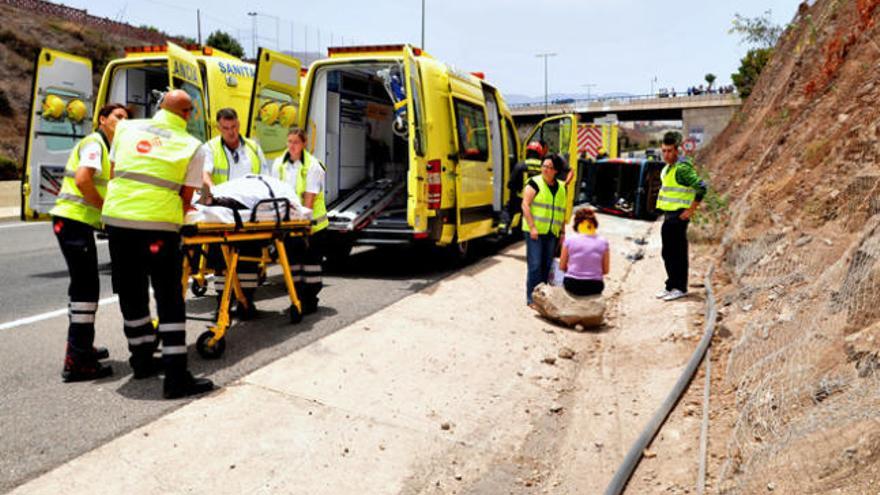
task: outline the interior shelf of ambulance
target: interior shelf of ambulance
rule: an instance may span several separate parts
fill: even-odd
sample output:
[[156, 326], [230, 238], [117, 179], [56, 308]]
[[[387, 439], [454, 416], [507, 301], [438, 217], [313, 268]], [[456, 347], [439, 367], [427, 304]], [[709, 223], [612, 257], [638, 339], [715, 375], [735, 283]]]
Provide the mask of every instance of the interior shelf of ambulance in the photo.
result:
[[117, 68], [113, 72], [110, 86], [107, 97], [107, 102], [116, 102], [124, 104], [133, 110], [132, 118], [149, 118], [155, 113], [160, 93], [166, 91], [168, 86], [168, 75], [167, 62], [148, 65], [124, 65]]
[[395, 133], [392, 126], [394, 115], [393, 105], [380, 74], [382, 70], [402, 71], [402, 64], [373, 62], [330, 66], [318, 70], [313, 81], [308, 116], [310, 139], [314, 139], [314, 153], [326, 166], [326, 199], [331, 230], [347, 232], [357, 230], [366, 233], [401, 233], [410, 231], [406, 218], [406, 182], [409, 162], [407, 138]]

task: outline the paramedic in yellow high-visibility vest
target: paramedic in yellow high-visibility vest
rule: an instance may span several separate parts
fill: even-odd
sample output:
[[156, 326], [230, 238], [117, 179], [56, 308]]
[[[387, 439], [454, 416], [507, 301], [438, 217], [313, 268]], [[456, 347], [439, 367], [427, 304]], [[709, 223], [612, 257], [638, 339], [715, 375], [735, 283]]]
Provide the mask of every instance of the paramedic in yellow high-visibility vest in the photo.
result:
[[274, 177], [293, 186], [303, 206], [312, 210], [312, 227], [310, 236], [306, 238], [300, 237], [289, 239], [286, 244], [291, 265], [290, 267], [297, 292], [302, 302], [303, 314], [309, 314], [318, 310], [318, 295], [322, 288], [323, 261], [326, 239], [326, 229], [329, 224], [325, 200], [325, 186], [326, 170], [323, 164], [305, 149], [306, 135], [304, 131], [298, 128], [292, 128], [288, 134], [288, 152], [277, 158], [273, 166]]
[[[209, 194], [214, 186], [252, 174], [269, 174], [270, 170], [260, 145], [256, 142], [240, 134], [240, 121], [234, 108], [221, 108], [215, 115], [220, 134], [204, 144], [203, 192]], [[256, 316], [254, 294], [259, 284], [259, 263], [255, 261], [247, 261], [241, 260], [237, 269], [239, 281], [247, 302], [246, 307], [237, 307], [235, 312], [245, 320]], [[215, 273], [214, 284], [219, 304], [226, 280], [226, 268], [222, 253], [218, 245], [209, 245], [207, 255], [208, 263]], [[263, 242], [245, 242], [237, 244], [241, 255], [252, 259], [261, 257]]]
[[101, 227], [101, 211], [111, 170], [109, 151], [117, 124], [129, 117], [128, 110], [120, 104], [112, 103], [104, 106], [98, 113], [98, 129], [84, 138], [73, 148], [66, 165], [61, 189], [54, 207], [50, 212], [53, 229], [68, 268], [70, 279], [68, 290], [69, 299], [68, 310], [69, 327], [62, 377], [65, 382], [70, 382], [103, 378], [112, 374], [112, 367], [98, 362], [109, 356], [107, 348], [94, 348], [95, 321], [100, 289], [94, 232]]
[[[181, 284], [183, 259], [180, 232], [185, 213], [189, 209], [194, 191], [202, 186], [203, 155], [200, 141], [187, 132], [187, 121], [195, 111], [190, 97], [184, 90], [171, 90], [162, 99], [159, 111], [150, 119], [129, 120], [118, 126], [111, 150], [111, 159], [114, 164], [114, 175], [109, 184], [102, 214], [109, 238], [113, 288], [118, 295], [134, 378], [147, 378], [159, 372], [152, 355], [157, 346], [157, 332], [162, 345], [162, 365], [165, 375], [162, 395], [169, 400], [212, 390], [214, 384], [208, 379], [194, 377], [187, 369], [186, 318], [183, 289]], [[149, 303], [149, 287], [153, 288], [158, 316], [158, 328], [154, 330]]]
[[661, 252], [667, 275], [664, 289], [656, 294], [657, 298], [666, 301], [676, 300], [686, 296], [688, 289], [688, 272], [689, 268], [687, 230], [689, 222], [707, 191], [707, 186], [694, 169], [693, 161], [688, 157], [679, 157], [677, 134], [669, 132], [665, 135], [661, 147], [661, 151], [665, 165], [661, 172], [661, 186], [655, 207], [663, 212], [664, 218], [661, 230], [662, 248]]
[[564, 240], [567, 202], [566, 189], [563, 181], [557, 179], [557, 175], [566, 169], [564, 159], [556, 153], [543, 159], [540, 175], [533, 177], [527, 182], [523, 195], [522, 208], [527, 255], [527, 277], [526, 288], [527, 304], [534, 309], [532, 293], [537, 285], [548, 282], [555, 253]]

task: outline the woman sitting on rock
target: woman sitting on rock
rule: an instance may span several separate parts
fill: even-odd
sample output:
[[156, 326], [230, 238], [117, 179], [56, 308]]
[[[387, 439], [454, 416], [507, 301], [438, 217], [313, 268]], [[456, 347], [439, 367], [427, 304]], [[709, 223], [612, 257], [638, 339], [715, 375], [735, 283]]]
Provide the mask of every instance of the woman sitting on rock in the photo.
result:
[[575, 210], [573, 222], [574, 235], [566, 238], [562, 250], [560, 261], [560, 269], [565, 272], [563, 283], [565, 289], [572, 295], [581, 296], [601, 294], [604, 288], [603, 276], [610, 271], [610, 254], [607, 240], [597, 235], [598, 220], [594, 210], [588, 207]]

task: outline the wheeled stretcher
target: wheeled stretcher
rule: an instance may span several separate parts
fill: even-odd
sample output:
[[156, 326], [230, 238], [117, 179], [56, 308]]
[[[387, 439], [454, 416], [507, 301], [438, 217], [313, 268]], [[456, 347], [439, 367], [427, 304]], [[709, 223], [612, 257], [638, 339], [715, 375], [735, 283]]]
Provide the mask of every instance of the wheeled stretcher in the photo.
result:
[[[233, 210], [233, 223], [212, 221], [191, 223], [184, 226], [181, 231], [182, 241], [185, 251], [182, 284], [185, 293], [193, 269], [200, 271], [204, 263], [204, 248], [212, 244], [219, 245], [226, 265], [226, 282], [221, 296], [216, 324], [197, 338], [197, 352], [206, 359], [219, 358], [225, 350], [225, 335], [230, 323], [229, 310], [233, 295], [242, 307], [247, 308], [248, 302], [243, 293], [238, 276], [238, 263], [241, 257], [237, 243], [252, 241], [265, 241], [275, 247], [278, 262], [281, 266], [290, 301], [290, 323], [299, 323], [302, 319], [302, 308], [294, 286], [284, 241], [290, 237], [308, 236], [312, 221], [300, 215], [292, 215], [293, 207], [288, 199], [284, 198], [263, 199], [252, 209], [246, 221], [241, 218], [239, 211]], [[275, 217], [271, 219], [265, 215], [266, 206], [271, 206]]]

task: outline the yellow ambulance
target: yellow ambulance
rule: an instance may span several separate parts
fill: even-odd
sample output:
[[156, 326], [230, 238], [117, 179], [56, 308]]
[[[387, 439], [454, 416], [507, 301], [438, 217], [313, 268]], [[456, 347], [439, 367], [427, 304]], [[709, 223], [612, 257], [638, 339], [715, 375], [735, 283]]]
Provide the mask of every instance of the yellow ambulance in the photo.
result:
[[[479, 73], [467, 73], [444, 64], [418, 48], [406, 45], [331, 47], [327, 58], [311, 64], [302, 84], [292, 76], [300, 73], [297, 60], [263, 48], [259, 52], [248, 134], [259, 141], [267, 154], [284, 152], [286, 127], [263, 120], [263, 115], [274, 116], [279, 106], [297, 106], [297, 124], [308, 133], [308, 150], [325, 164], [331, 256], [345, 256], [353, 244], [384, 245], [421, 241], [449, 247], [459, 255], [466, 255], [470, 241], [498, 233], [510, 194], [506, 185], [510, 174], [521, 155], [515, 124], [500, 92]], [[572, 115], [544, 121], [533, 131], [549, 144], [551, 151], [577, 157], [576, 120]]]
[[91, 132], [97, 121], [97, 112], [104, 104], [113, 102], [125, 105], [133, 111], [132, 118], [149, 118], [157, 111], [158, 98], [171, 87], [186, 90], [193, 99], [195, 111], [188, 124], [189, 132], [204, 142], [219, 133], [213, 116], [219, 108], [234, 107], [243, 120], [247, 116], [254, 78], [254, 66], [214, 48], [194, 46], [181, 47], [169, 42], [167, 45], [126, 48], [124, 57], [111, 61], [105, 69], [96, 97], [93, 93], [92, 64], [88, 59], [49, 49], [43, 49], [36, 60], [22, 184], [22, 206], [21, 215], [23, 220], [44, 218], [53, 205], [60, 188], [66, 162], [72, 148], [80, 139]]

